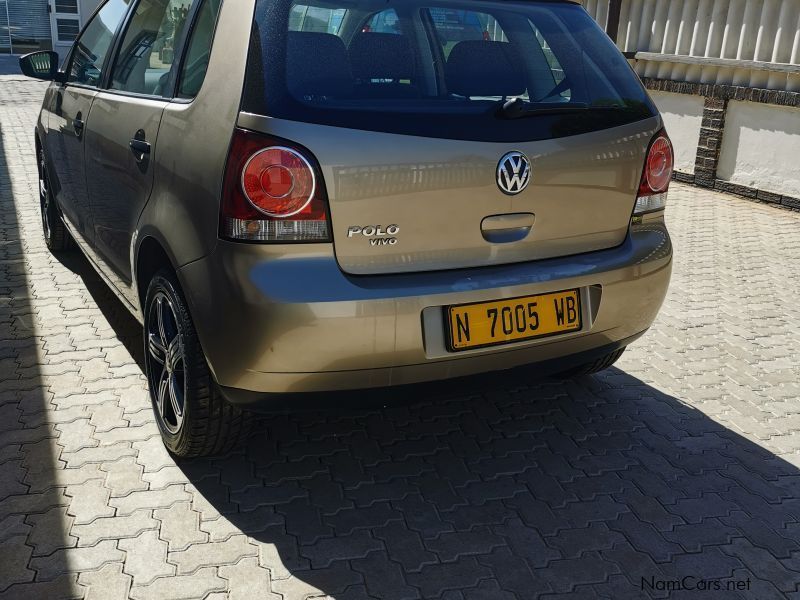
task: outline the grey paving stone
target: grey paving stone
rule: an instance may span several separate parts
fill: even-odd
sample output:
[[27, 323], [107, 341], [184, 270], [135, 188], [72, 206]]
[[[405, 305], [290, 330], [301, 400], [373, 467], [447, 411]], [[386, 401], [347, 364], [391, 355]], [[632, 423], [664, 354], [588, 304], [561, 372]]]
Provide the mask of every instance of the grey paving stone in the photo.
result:
[[[560, 551], [554, 547], [550, 547], [535, 529], [526, 527], [519, 519], [512, 519], [500, 527], [494, 527], [493, 531], [504, 538], [506, 544], [515, 556], [524, 559], [532, 570], [544, 568], [552, 560], [563, 557]], [[557, 538], [549, 538], [553, 541]]]
[[134, 586], [130, 592], [130, 599], [135, 600], [191, 600], [204, 597], [214, 592], [224, 592], [227, 588], [227, 582], [216, 574], [215, 569], [211, 568], [205, 568], [199, 570], [191, 575], [185, 575], [170, 577], [163, 577], [146, 586]]
[[78, 583], [86, 588], [85, 600], [127, 600], [133, 579], [122, 571], [123, 567], [122, 562], [108, 565], [98, 570], [81, 573], [78, 578]]
[[264, 600], [281, 600], [281, 596], [272, 591], [270, 574], [269, 570], [259, 566], [257, 558], [246, 558], [233, 565], [226, 565], [218, 568], [218, 575], [228, 581], [228, 594], [225, 596], [226, 600], [249, 600], [253, 599]]
[[436, 555], [426, 549], [419, 534], [406, 528], [402, 523], [393, 522], [376, 530], [374, 536], [384, 542], [389, 558], [401, 564], [406, 572], [412, 572], [419, 571], [423, 566], [437, 563]]
[[437, 597], [449, 590], [456, 590], [473, 588], [482, 580], [491, 576], [491, 570], [487, 567], [478, 563], [475, 557], [463, 557], [455, 562], [425, 565], [419, 573], [409, 573], [406, 578], [411, 585], [420, 589], [422, 598], [432, 598]]
[[783, 592], [795, 591], [800, 581], [800, 572], [787, 569], [784, 564], [767, 550], [755, 546], [748, 540], [740, 538], [733, 541], [730, 545], [722, 546], [720, 550], [743, 565], [759, 579], [770, 582], [779, 590]]
[[316, 598], [329, 596], [337, 598], [341, 596], [349, 589], [363, 584], [363, 577], [351, 568], [348, 562], [340, 562], [325, 568], [306, 571], [297, 569], [291, 577], [273, 580], [273, 589], [285, 598], [296, 598], [300, 599], [312, 597]]
[[578, 559], [567, 559], [554, 561], [550, 564], [544, 579], [553, 590], [560, 593], [572, 591], [579, 584], [593, 584], [604, 583], [609, 575], [619, 573], [617, 565], [606, 560], [596, 552], [588, 552]]
[[223, 542], [211, 542], [198, 544], [190, 546], [185, 550], [169, 553], [169, 562], [177, 565], [178, 574], [189, 574], [202, 567], [210, 567], [236, 563], [243, 558], [258, 555], [258, 548], [248, 540], [246, 535], [237, 535]]
[[0, 592], [4, 591], [14, 584], [29, 582], [33, 582], [35, 574], [33, 570], [29, 568], [29, 563], [32, 552], [32, 548], [26, 544], [26, 536], [22, 535], [7, 538], [0, 543], [0, 553], [4, 558], [0, 562]]
[[511, 549], [503, 547], [496, 549], [490, 554], [477, 557], [478, 562], [483, 566], [488, 568], [492, 578], [496, 580], [499, 587], [515, 594], [520, 598], [533, 597], [552, 590], [550, 583], [540, 576], [541, 572], [534, 569], [521, 557], [516, 555]]
[[121, 540], [129, 538], [134, 538], [144, 531], [150, 529], [154, 530], [158, 528], [158, 523], [151, 516], [151, 511], [147, 509], [140, 509], [129, 515], [121, 516], [99, 517], [87, 524], [73, 525], [69, 532], [76, 537], [78, 541], [77, 546], [93, 546], [103, 540]]
[[464, 600], [515, 600], [519, 597], [510, 591], [500, 589], [498, 584], [494, 581], [488, 580], [483, 582], [474, 589], [465, 591], [463, 595]]
[[349, 560], [363, 558], [370, 552], [384, 550], [383, 542], [372, 537], [369, 531], [359, 530], [348, 536], [321, 539], [312, 544], [301, 547], [301, 554], [310, 560], [313, 568], [326, 568], [333, 562], [339, 560]]
[[52, 554], [44, 557], [35, 557], [30, 560], [30, 567], [36, 571], [38, 579], [45, 581], [57, 578], [64, 572], [79, 573], [98, 569], [109, 563], [120, 562], [124, 559], [124, 554], [117, 549], [117, 542], [113, 540], [105, 540], [92, 547], [77, 547], [58, 550]]
[[67, 600], [86, 598], [86, 590], [77, 583], [78, 574], [72, 573], [66, 573], [53, 580], [47, 581], [35, 581], [28, 583], [21, 583], [13, 585], [4, 592], [0, 593], [3, 600], [52, 600], [56, 598]]
[[390, 522], [404, 519], [402, 513], [394, 508], [387, 502], [375, 504], [366, 508], [347, 508], [324, 518], [325, 523], [331, 526], [337, 535], [347, 535], [358, 529], [369, 529], [373, 530], [384, 526]]
[[548, 538], [545, 541], [556, 550], [555, 554], [567, 559], [578, 558], [585, 552], [609, 550], [616, 545], [625, 541], [625, 537], [619, 532], [609, 530], [607, 524], [600, 522], [594, 522], [584, 529], [561, 530], [558, 535]]
[[157, 529], [149, 529], [141, 532], [138, 536], [120, 540], [117, 545], [119, 549], [125, 552], [124, 570], [126, 574], [132, 576], [134, 585], [139, 586], [145, 586], [153, 582], [156, 578], [173, 575], [176, 571], [175, 565], [167, 562], [167, 543], [159, 539]]
[[699, 523], [686, 524], [677, 526], [671, 531], [662, 533], [665, 539], [678, 544], [687, 552], [699, 552], [706, 546], [719, 546], [729, 543], [733, 537], [741, 535], [739, 530], [726, 524], [728, 520], [711, 517]]
[[402, 568], [399, 564], [390, 560], [385, 552], [371, 552], [364, 558], [351, 561], [352, 568], [363, 575], [364, 579], [369, 582], [366, 589], [372, 595], [383, 600], [416, 600], [420, 598], [419, 591], [407, 584]]
[[27, 536], [27, 543], [33, 547], [33, 556], [45, 556], [51, 554], [57, 549], [75, 547], [77, 540], [73, 531], [74, 523], [74, 518], [68, 514], [68, 507], [56, 506], [41, 514], [27, 516], [27, 523], [33, 527]]

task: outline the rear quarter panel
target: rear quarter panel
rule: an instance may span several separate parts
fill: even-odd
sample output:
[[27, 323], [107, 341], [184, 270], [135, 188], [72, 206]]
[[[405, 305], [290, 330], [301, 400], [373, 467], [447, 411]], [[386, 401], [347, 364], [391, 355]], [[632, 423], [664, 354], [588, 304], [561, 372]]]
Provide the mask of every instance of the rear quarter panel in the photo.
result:
[[151, 197], [139, 221], [131, 258], [135, 266], [136, 254], [142, 242], [149, 236], [159, 241], [172, 261], [177, 269], [210, 253], [217, 242], [220, 194], [229, 145], [239, 110], [247, 59], [249, 39], [255, 0], [228, 0], [222, 4], [205, 81], [197, 97], [191, 102], [176, 100], [168, 104], [163, 114], [157, 142], [155, 183]]

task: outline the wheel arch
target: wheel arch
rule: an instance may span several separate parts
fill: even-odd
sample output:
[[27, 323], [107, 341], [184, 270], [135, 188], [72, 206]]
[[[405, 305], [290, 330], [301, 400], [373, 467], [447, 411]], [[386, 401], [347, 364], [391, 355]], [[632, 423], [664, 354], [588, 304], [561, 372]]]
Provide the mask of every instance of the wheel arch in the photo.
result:
[[146, 234], [139, 237], [135, 247], [133, 266], [133, 283], [136, 297], [139, 301], [139, 309], [143, 320], [147, 290], [152, 277], [159, 271], [165, 268], [175, 273], [181, 284], [180, 277], [173, 258], [168, 250], [168, 246], [154, 234]]

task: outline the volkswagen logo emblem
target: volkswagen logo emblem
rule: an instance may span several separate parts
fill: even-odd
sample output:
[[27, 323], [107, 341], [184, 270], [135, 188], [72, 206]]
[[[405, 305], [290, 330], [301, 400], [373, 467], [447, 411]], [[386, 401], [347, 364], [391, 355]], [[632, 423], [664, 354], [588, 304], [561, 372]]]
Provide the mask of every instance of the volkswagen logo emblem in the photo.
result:
[[531, 167], [529, 159], [522, 153], [517, 151], [512, 151], [503, 156], [499, 162], [497, 172], [497, 182], [500, 189], [507, 195], [515, 195], [523, 191], [529, 185], [531, 178]]

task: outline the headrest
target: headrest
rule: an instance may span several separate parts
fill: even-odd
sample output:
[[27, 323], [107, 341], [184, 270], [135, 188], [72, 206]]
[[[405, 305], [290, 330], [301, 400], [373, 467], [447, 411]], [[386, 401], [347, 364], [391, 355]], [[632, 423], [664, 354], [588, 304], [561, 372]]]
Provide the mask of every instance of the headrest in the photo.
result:
[[344, 42], [338, 36], [326, 33], [290, 31], [287, 40], [287, 57], [286, 64], [288, 89], [296, 97], [301, 98], [307, 96], [323, 96], [339, 98], [351, 96], [354, 82]]
[[448, 92], [464, 96], [519, 96], [526, 92], [526, 76], [521, 59], [511, 43], [490, 41], [470, 40], [458, 42], [452, 49], [446, 63], [445, 76]]
[[349, 52], [353, 73], [357, 79], [367, 80], [372, 79], [413, 79], [415, 74], [415, 61], [411, 43], [407, 36], [388, 33], [363, 32], [356, 35], [351, 42]]

